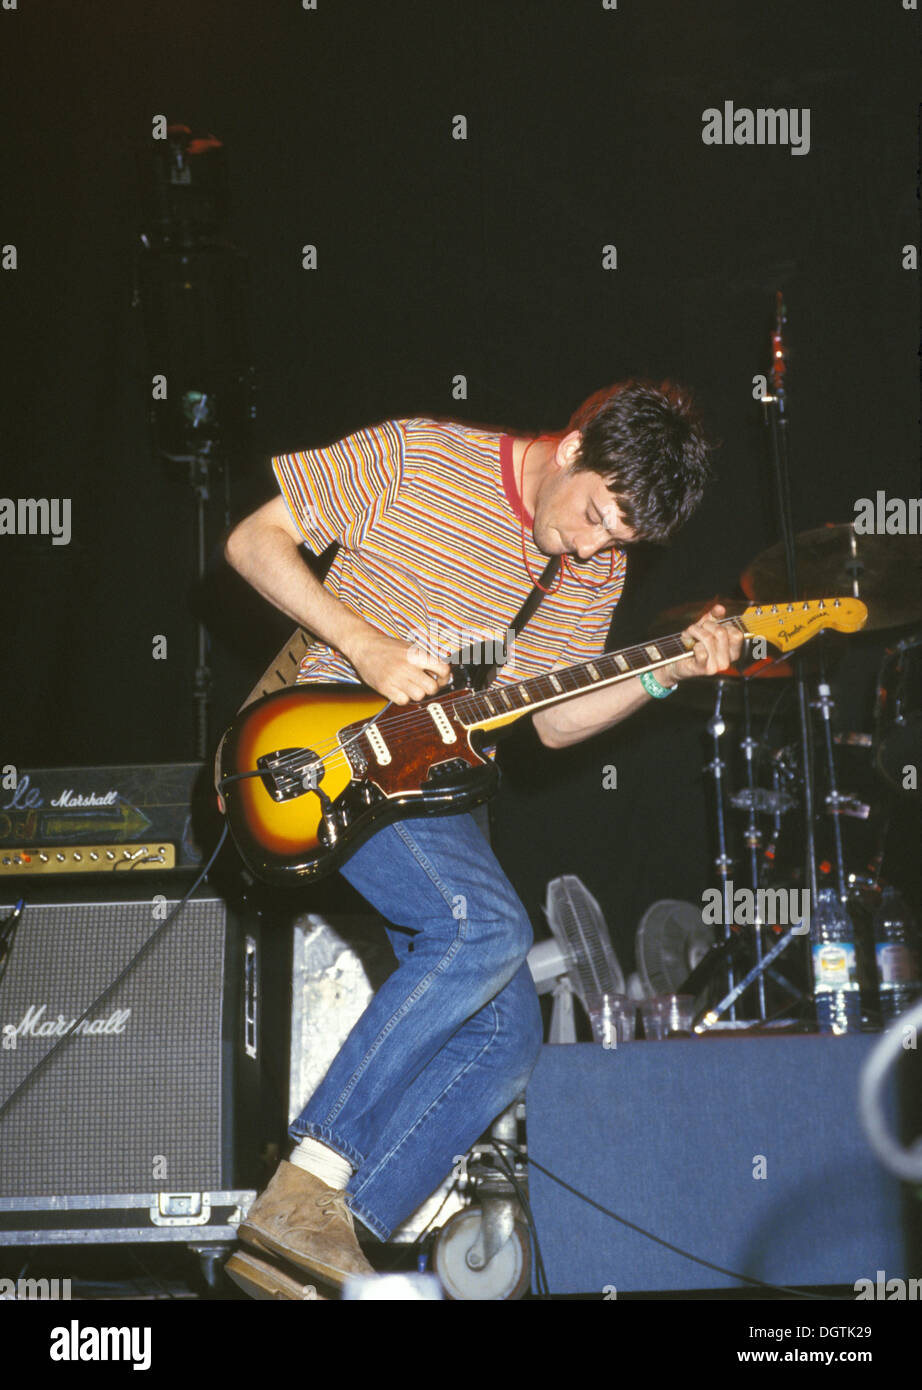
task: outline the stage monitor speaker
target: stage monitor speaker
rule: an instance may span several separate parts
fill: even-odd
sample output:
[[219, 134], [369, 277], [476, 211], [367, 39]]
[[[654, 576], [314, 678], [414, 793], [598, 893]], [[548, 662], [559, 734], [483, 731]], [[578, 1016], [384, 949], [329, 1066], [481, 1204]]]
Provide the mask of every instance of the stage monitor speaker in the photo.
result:
[[[590, 1293], [745, 1288], [729, 1271], [779, 1286], [848, 1286], [883, 1269], [889, 1279], [922, 1275], [921, 1206], [879, 1162], [858, 1123], [858, 1074], [877, 1036], [860, 1036], [720, 1037], [628, 1043], [611, 1050], [592, 1044], [544, 1047], [526, 1092], [529, 1158], [641, 1230], [632, 1229], [586, 1203], [533, 1166], [529, 1175], [530, 1201], [552, 1293]], [[907, 1051], [892, 1124], [900, 1093], [905, 1143], [920, 1118], [919, 1053]], [[648, 1238], [643, 1230], [721, 1268], [706, 1267]]]
[[[79, 1024], [77, 1019], [161, 926], [181, 894], [175, 876], [158, 884], [145, 880], [45, 893], [43, 902], [30, 900], [21, 917], [0, 991], [0, 1105], [27, 1079], [0, 1119], [0, 1243], [12, 1243], [15, 1230], [37, 1232], [72, 1223], [81, 1228], [139, 1224], [137, 1215], [122, 1219], [117, 1213], [149, 1208], [154, 1226], [182, 1225], [183, 1215], [200, 1224], [216, 1193], [247, 1201], [266, 1180], [265, 1159], [284, 1137], [287, 1039], [271, 1036], [288, 1012], [274, 998], [274, 983], [291, 967], [267, 958], [260, 919], [243, 920], [212, 895], [192, 898], [120, 984]], [[284, 954], [285, 933], [273, 939], [274, 955]], [[63, 1044], [34, 1071], [62, 1036]], [[0, 923], [12, 910], [0, 904]]]

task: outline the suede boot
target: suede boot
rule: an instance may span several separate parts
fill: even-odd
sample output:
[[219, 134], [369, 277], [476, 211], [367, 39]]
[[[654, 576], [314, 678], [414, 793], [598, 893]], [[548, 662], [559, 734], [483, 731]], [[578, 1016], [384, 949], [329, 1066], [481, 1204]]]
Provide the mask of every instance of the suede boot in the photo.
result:
[[268, 1186], [253, 1205], [239, 1228], [239, 1240], [254, 1248], [282, 1258], [341, 1289], [348, 1275], [374, 1275], [375, 1271], [362, 1254], [344, 1192], [332, 1188], [313, 1175], [283, 1160]]
[[328, 1301], [326, 1295], [321, 1294], [314, 1283], [304, 1284], [283, 1269], [257, 1258], [248, 1251], [237, 1250], [225, 1264], [225, 1272], [250, 1297], [260, 1300]]

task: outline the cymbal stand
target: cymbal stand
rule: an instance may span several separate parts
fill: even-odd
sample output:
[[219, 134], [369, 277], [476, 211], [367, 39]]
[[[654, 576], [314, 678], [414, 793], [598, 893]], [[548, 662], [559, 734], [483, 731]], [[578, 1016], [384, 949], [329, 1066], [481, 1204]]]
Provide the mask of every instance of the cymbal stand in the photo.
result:
[[[729, 871], [733, 862], [727, 853], [724, 777], [726, 764], [721, 757], [720, 739], [727, 732], [721, 709], [726, 681], [718, 678], [714, 714], [706, 726], [713, 743], [713, 758], [705, 767], [712, 775], [714, 784], [715, 816], [718, 854], [714, 862], [721, 885], [723, 902], [722, 919], [724, 942], [730, 943], [733, 914], [732, 894], [730, 888]], [[733, 992], [735, 985], [735, 975], [732, 955], [727, 952], [727, 972], [728, 992]], [[731, 1018], [735, 1021], [735, 1005], [731, 1010]]]
[[841, 902], [845, 905], [848, 895], [846, 881], [840, 817], [849, 798], [840, 794], [838, 787], [830, 716], [835, 704], [827, 679], [823, 636], [819, 641], [820, 678], [818, 685], [818, 698], [812, 702], [812, 707], [821, 711], [824, 734], [828, 790], [826, 800], [833, 823], [835, 862], [838, 894]]
[[748, 678], [743, 678], [742, 685], [744, 720], [744, 737], [740, 746], [744, 755], [748, 793], [748, 821], [745, 832], [745, 843], [749, 851], [751, 885], [756, 906], [756, 919], [753, 935], [756, 965], [758, 969], [757, 984], [759, 1018], [764, 1021], [767, 1015], [766, 1006], [764, 972], [761, 968], [763, 961], [763, 924], [759, 911], [759, 867], [758, 852], [763, 839], [757, 822], [754, 756], [757, 744], [752, 736], [750, 687]]

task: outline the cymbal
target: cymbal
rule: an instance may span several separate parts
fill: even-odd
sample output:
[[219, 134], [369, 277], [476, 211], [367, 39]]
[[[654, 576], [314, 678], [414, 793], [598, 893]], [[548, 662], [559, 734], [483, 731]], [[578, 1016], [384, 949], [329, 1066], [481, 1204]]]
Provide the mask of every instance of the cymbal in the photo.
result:
[[[920, 573], [922, 542], [917, 535], [856, 534], [853, 522], [802, 532], [794, 536], [797, 577], [801, 597], [859, 597], [868, 607], [867, 631], [905, 625], [922, 620], [922, 579]], [[758, 554], [741, 577], [741, 588], [756, 603], [782, 602], [788, 593], [784, 545], [780, 543]]]

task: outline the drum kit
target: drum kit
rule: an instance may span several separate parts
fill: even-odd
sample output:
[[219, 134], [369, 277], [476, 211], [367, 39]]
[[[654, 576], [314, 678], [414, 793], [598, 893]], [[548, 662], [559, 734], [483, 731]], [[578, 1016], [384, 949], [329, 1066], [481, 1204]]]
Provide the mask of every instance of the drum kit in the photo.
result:
[[[752, 661], [745, 651], [735, 670], [681, 684], [675, 701], [706, 714], [713, 755], [706, 767], [713, 780], [716, 876], [725, 889], [745, 881], [753, 888], [833, 885], [853, 916], [860, 937], [887, 883], [901, 873], [897, 843], [909, 841], [910, 876], [917, 874], [919, 854], [919, 773], [922, 760], [922, 597], [919, 536], [858, 535], [851, 523], [801, 532], [793, 537], [799, 593], [852, 595], [866, 603], [877, 671], [872, 698], [860, 694], [851, 711], [863, 711], [864, 729], [840, 728], [834, 689], [844, 646], [837, 634], [825, 634], [802, 651], [803, 679], [809, 691], [810, 727], [804, 740], [791, 731], [796, 724], [795, 667], [783, 658]], [[751, 991], [738, 999], [759, 1022], [786, 1015], [811, 990], [767, 969], [766, 955], [782, 931], [769, 921], [758, 928]], [[759, 554], [741, 576], [740, 586], [749, 603], [770, 602], [787, 588], [787, 556], [781, 544]], [[658, 631], [674, 633], [710, 609], [713, 601], [667, 610], [656, 621]], [[743, 933], [730, 925], [716, 954], [732, 990]], [[725, 740], [731, 727], [740, 734], [740, 786], [729, 786]], [[720, 598], [730, 616], [746, 607], [746, 602]], [[752, 1026], [736, 1022], [735, 998], [724, 1026]], [[896, 885], [908, 893], [916, 891], [904, 882]]]

